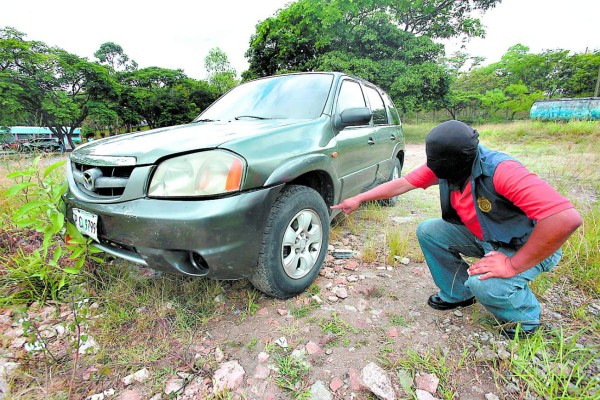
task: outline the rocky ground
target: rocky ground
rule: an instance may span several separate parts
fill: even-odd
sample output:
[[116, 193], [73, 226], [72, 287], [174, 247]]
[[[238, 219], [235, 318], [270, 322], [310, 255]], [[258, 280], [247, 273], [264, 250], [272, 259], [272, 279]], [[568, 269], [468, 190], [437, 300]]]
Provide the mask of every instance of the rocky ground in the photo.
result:
[[[233, 300], [250, 297], [251, 287], [243, 283], [224, 285], [225, 290], [213, 299], [220, 311], [204, 327], [185, 340], [168, 335], [172, 323], [167, 319], [158, 319], [151, 332], [139, 332], [140, 337], [152, 334], [155, 346], [168, 346], [169, 357], [163, 360], [106, 371], [94, 358], [99, 349], [112, 344], [95, 340], [95, 325], [103, 316], [106, 299], [88, 303], [87, 330], [79, 350], [81, 358], [73, 378], [53, 381], [53, 385], [66, 387], [76, 382], [73, 398], [106, 399], [199, 399], [203, 398], [278, 399], [301, 398], [324, 399], [392, 399], [407, 398], [430, 399], [510, 399], [537, 398], [527, 394], [519, 380], [509, 378], [502, 380], [508, 362], [516, 356], [514, 345], [496, 332], [486, 311], [479, 304], [451, 311], [437, 311], [426, 306], [427, 299], [436, 289], [428, 270], [414, 247], [389, 264], [382, 255], [369, 260], [364, 254], [367, 241], [377, 240], [378, 221], [371, 221], [364, 231], [355, 232], [352, 226], [341, 223], [332, 238], [325, 265], [314, 285], [309, 291], [293, 299], [282, 301], [260, 296], [250, 304]], [[0, 382], [4, 391], [11, 385], [14, 398], [43, 398], [45, 393], [66, 393], [44, 383], [32, 384], [32, 380], [43, 380], [32, 372], [32, 366], [43, 372], [40, 346], [48, 346], [57, 357], [65, 356], [71, 346], [74, 308], [64, 303], [29, 307], [29, 318], [35, 321], [40, 340], [33, 340], [27, 333], [27, 325], [15, 308], [0, 309], [1, 355]], [[590, 315], [599, 316], [600, 304], [587, 304], [575, 295], [566, 296], [558, 286], [543, 297], [544, 321], [549, 327], [557, 327], [570, 318], [570, 309], [583, 306]], [[426, 216], [418, 206], [422, 202], [432, 202], [431, 198], [413, 197], [399, 203], [386, 222], [408, 235], [412, 234], [415, 224]], [[410, 146], [407, 170], [422, 162], [422, 146]], [[142, 279], [162, 279], [148, 271], [138, 271]], [[294, 382], [281, 372], [286, 369], [302, 378]], [[591, 373], [600, 373], [598, 362], [589, 366]], [[433, 196], [435, 205], [435, 191], [421, 192], [417, 196]], [[167, 301], [162, 304], [168, 310], [178, 305]], [[137, 310], [140, 316], [153, 311], [142, 308]], [[540, 373], [547, 373], [540, 362]]]

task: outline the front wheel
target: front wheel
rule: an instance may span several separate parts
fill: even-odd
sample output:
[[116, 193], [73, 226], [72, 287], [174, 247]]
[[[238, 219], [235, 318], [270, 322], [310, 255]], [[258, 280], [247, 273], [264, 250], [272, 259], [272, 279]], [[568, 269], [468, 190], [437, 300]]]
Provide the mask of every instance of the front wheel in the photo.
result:
[[291, 185], [284, 188], [272, 207], [263, 236], [262, 246], [256, 270], [250, 279], [253, 285], [262, 292], [279, 299], [286, 299], [302, 292], [307, 289], [317, 276], [324, 260], [328, 246], [329, 232], [329, 216], [327, 207], [322, 197], [314, 190], [308, 187]]

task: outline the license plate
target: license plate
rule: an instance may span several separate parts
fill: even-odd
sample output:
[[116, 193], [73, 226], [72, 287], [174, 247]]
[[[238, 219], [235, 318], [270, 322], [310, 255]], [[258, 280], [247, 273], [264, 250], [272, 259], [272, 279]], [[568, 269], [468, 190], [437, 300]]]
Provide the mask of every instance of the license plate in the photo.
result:
[[98, 242], [98, 216], [87, 211], [75, 208], [73, 208], [73, 218], [75, 225], [79, 232], [85, 235], [90, 237], [94, 240]]

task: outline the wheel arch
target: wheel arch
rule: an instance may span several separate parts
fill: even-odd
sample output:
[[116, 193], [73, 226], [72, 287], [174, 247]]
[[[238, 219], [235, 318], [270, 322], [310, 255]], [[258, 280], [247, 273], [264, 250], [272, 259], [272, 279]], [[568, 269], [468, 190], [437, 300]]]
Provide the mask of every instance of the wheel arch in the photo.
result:
[[271, 174], [265, 183], [266, 186], [281, 184], [290, 184], [306, 186], [312, 188], [320, 194], [328, 207], [334, 204], [334, 194], [336, 190], [336, 182], [339, 180], [331, 161], [328, 156], [321, 154], [316, 154], [305, 157], [291, 160], [280, 166]]

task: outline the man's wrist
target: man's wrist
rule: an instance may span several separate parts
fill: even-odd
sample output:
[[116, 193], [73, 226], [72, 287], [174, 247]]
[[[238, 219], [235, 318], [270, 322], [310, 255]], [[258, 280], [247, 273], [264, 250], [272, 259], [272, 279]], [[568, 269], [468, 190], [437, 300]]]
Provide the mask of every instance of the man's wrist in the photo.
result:
[[509, 269], [512, 271], [513, 275], [516, 275], [521, 272], [517, 269], [513, 263], [512, 257], [508, 257], [507, 255], [506, 259], [506, 263]]

